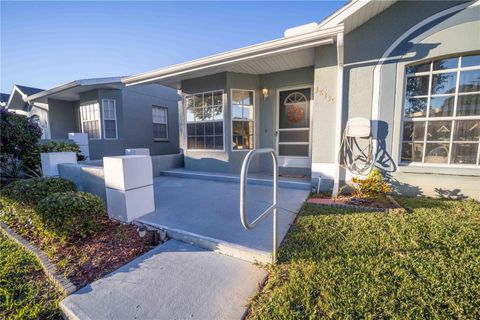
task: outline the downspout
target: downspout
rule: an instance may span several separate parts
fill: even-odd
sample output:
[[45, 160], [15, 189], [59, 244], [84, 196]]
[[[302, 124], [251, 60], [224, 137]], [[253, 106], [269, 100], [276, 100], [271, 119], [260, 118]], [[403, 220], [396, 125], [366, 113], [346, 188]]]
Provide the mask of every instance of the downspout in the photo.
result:
[[333, 197], [337, 196], [339, 190], [340, 176], [340, 153], [342, 130], [343, 106], [343, 78], [344, 56], [344, 33], [342, 32], [337, 34], [336, 45], [337, 43], [337, 87], [336, 110], [336, 122], [335, 129], [336, 127], [335, 138], [335, 168], [334, 183], [332, 193]]

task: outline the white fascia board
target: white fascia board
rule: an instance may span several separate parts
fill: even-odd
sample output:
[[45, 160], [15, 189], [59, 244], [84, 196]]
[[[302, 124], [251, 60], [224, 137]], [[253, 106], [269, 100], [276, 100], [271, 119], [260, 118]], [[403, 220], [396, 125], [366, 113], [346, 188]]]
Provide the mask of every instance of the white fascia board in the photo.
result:
[[340, 9], [324, 20], [320, 24], [319, 22], [318, 28], [322, 29], [329, 28], [336, 26], [342, 23], [350, 16], [359, 10], [370, 2], [372, 0], [353, 0], [345, 5]]
[[6, 108], [8, 109], [16, 91], [21, 95], [23, 100], [25, 101], [27, 97], [17, 86], [18, 85], [14, 85], [14, 87], [13, 87], [10, 95], [8, 100], [6, 104]]
[[108, 78], [99, 78], [85, 79], [77, 80], [55, 87], [51, 89], [40, 92], [27, 97], [25, 98], [29, 101], [34, 101], [46, 97], [50, 95], [59, 93], [61, 92], [78, 86], [97, 85], [113, 83], [121, 83], [122, 77], [112, 77]]
[[333, 27], [286, 38], [278, 39], [214, 55], [184, 63], [171, 66], [140, 74], [122, 79], [122, 82], [128, 85], [133, 85], [148, 82], [153, 82], [162, 79], [190, 72], [197, 71], [254, 58], [263, 56], [311, 46], [333, 43], [333, 40], [339, 32], [343, 32], [343, 25]]

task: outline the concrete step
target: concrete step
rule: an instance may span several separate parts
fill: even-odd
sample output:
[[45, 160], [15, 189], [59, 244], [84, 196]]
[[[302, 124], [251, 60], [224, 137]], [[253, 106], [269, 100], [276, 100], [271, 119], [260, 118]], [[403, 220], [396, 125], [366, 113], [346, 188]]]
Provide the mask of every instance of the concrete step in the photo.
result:
[[229, 257], [176, 240], [170, 240], [110, 274], [88, 285], [61, 301], [60, 306], [67, 318], [87, 320], [92, 319], [118, 320], [141, 319], [242, 319], [246, 314], [249, 300], [257, 291], [260, 284], [265, 280], [266, 271], [245, 261]]
[[253, 263], [258, 263], [267, 264], [272, 262], [272, 255], [263, 251], [257, 250], [233, 243], [190, 232], [185, 230], [178, 229], [155, 223], [140, 218], [135, 220], [137, 222], [166, 232], [169, 238], [192, 244], [211, 251]]
[[[168, 176], [184, 178], [189, 178], [216, 181], [229, 182], [240, 183], [240, 178], [238, 175], [230, 174], [213, 173], [209, 172], [196, 171], [192, 171], [181, 169], [173, 169], [169, 170], [161, 171], [161, 175]], [[285, 179], [279, 178], [278, 184], [279, 188], [284, 188], [306, 190], [311, 190], [311, 183], [304, 180], [299, 179], [296, 181], [293, 179]], [[251, 177], [251, 176], [247, 179], [247, 183], [252, 184], [271, 186], [273, 185], [272, 177], [261, 177], [257, 175], [256, 177]]]

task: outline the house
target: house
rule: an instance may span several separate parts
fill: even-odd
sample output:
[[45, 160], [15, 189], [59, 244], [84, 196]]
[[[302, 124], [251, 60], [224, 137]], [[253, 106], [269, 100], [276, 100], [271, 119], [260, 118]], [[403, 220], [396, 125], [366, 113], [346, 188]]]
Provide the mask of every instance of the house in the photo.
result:
[[7, 104], [10, 96], [9, 94], [1, 93], [0, 94], [0, 107], [6, 107]]
[[50, 139], [50, 135], [48, 119], [48, 105], [40, 103], [31, 104], [25, 99], [30, 95], [43, 91], [43, 89], [20, 85], [14, 85], [6, 103], [5, 102], [5, 107], [11, 111], [31, 117], [42, 129], [42, 139]]
[[[33, 92], [20, 91], [24, 94], [18, 97], [18, 103], [14, 103], [12, 98], [7, 108], [17, 108], [21, 105], [31, 113], [38, 108], [43, 108], [46, 113], [40, 118], [46, 139], [68, 139], [70, 133], [88, 133], [89, 160], [101, 159], [105, 156], [120, 155], [125, 154], [125, 148], [148, 148], [153, 155], [178, 153], [178, 114], [177, 110], [179, 97], [175, 90], [156, 84], [149, 84], [127, 88], [121, 81], [121, 77], [110, 77], [108, 78], [81, 79], [46, 90], [37, 90]], [[20, 89], [23, 87], [15, 86]]]
[[[340, 149], [343, 130], [348, 120], [357, 117], [370, 119], [375, 163], [391, 180], [396, 192], [409, 195], [464, 196], [480, 198], [479, 138], [480, 104], [480, 1], [357, 1], [353, 0], [323, 21], [286, 30], [283, 38], [128, 77], [122, 81], [129, 86], [155, 82], [181, 91], [182, 103], [180, 110], [180, 146], [185, 155], [185, 168], [192, 170], [238, 173], [247, 152], [253, 148], [275, 148], [279, 157], [280, 169], [284, 172], [310, 175], [313, 186], [319, 185], [321, 190], [336, 190], [353, 175], [342, 167]], [[251, 164], [252, 171], [270, 171], [270, 161], [266, 158]]]

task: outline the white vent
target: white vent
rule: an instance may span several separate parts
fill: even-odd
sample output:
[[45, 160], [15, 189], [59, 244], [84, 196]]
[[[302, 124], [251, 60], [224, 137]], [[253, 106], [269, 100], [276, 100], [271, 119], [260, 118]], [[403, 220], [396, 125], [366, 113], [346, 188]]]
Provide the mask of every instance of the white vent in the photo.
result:
[[310, 23], [291, 28], [288, 29], [284, 31], [284, 37], [289, 37], [303, 34], [315, 31], [319, 28], [318, 27], [317, 23], [313, 22], [311, 23]]

